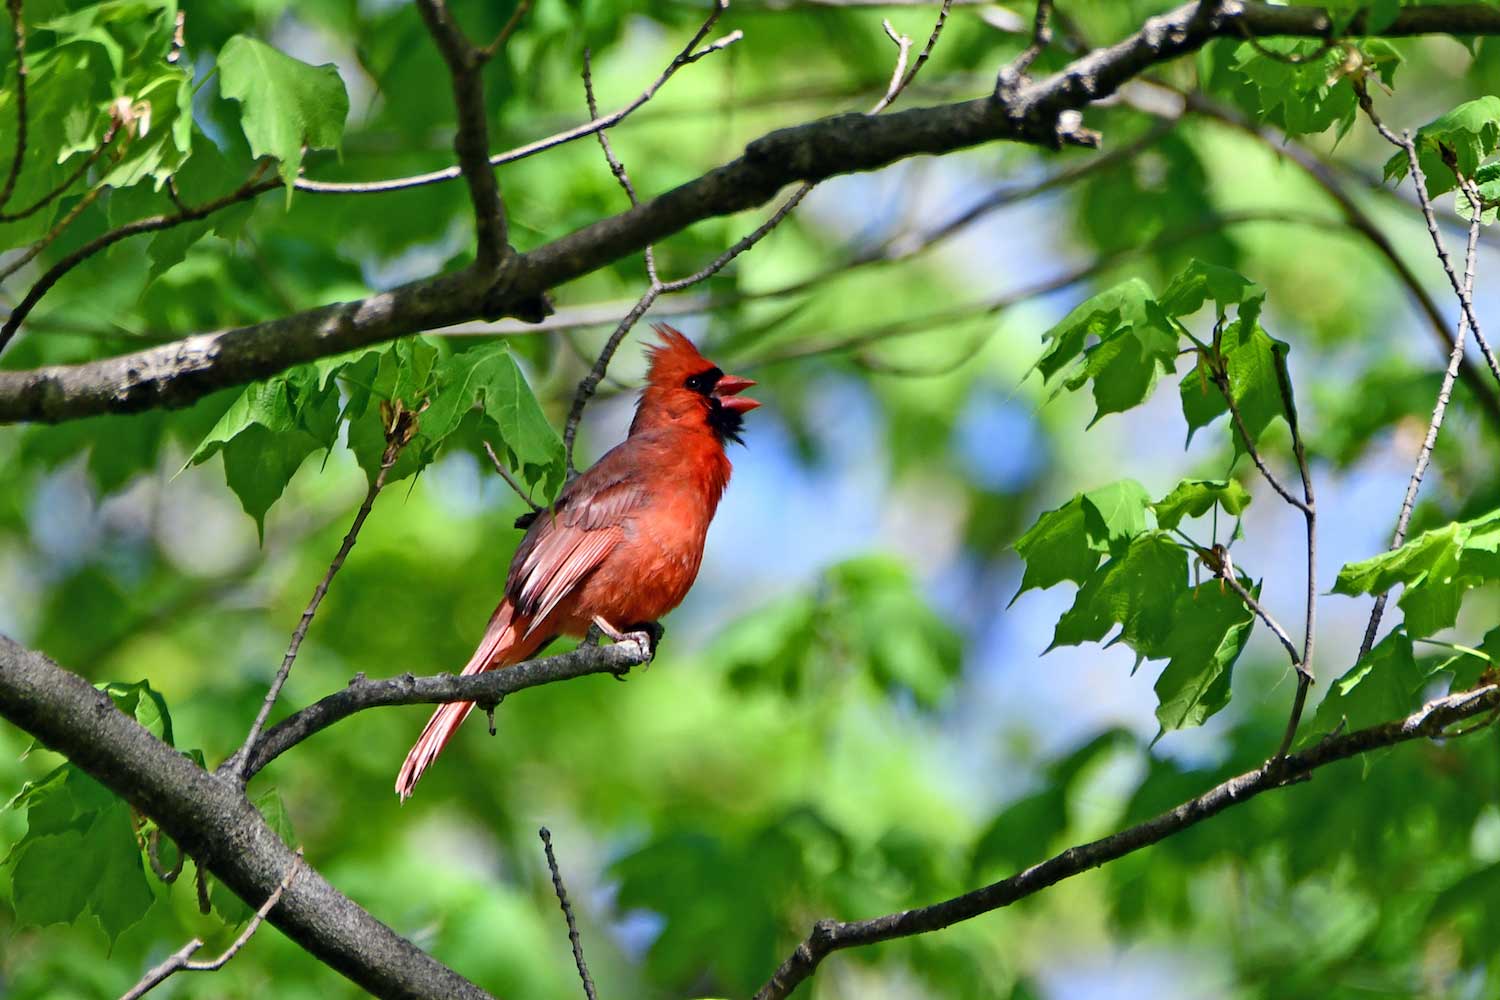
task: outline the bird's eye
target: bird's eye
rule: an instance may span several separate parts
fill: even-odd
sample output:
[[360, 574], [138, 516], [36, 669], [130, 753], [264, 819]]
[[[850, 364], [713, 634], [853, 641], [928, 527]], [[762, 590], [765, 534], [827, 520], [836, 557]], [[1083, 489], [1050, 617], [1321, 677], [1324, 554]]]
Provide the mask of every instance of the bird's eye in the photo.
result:
[[685, 382], [685, 387], [700, 394], [708, 395], [723, 375], [722, 371], [717, 367], [690, 377]]

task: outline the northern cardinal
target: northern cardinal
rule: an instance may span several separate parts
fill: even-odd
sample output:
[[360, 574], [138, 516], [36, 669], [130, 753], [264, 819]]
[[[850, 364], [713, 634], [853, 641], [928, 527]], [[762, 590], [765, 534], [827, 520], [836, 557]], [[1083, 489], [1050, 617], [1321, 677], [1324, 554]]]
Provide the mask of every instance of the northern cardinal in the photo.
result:
[[[724, 444], [739, 439], [744, 414], [760, 404], [737, 394], [756, 383], [724, 372], [702, 356], [684, 335], [663, 323], [654, 325], [662, 341], [651, 348], [648, 373], [627, 438], [564, 488], [553, 505], [516, 522], [528, 529], [510, 564], [503, 597], [463, 674], [469, 675], [520, 663], [560, 635], [583, 636], [592, 625], [618, 642], [626, 632], [646, 631], [654, 640], [661, 632], [655, 621], [680, 604], [699, 571], [707, 529], [732, 472]], [[394, 787], [404, 801], [475, 705], [457, 701], [437, 708], [402, 766]]]

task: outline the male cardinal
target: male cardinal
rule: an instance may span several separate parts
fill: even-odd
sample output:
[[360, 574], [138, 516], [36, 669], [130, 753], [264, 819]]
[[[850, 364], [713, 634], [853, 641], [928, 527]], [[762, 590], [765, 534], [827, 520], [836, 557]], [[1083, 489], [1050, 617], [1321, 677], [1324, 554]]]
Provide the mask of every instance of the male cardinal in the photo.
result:
[[[656, 620], [680, 604], [698, 573], [708, 527], [732, 472], [724, 443], [739, 440], [744, 415], [760, 403], [737, 395], [755, 382], [723, 373], [674, 328], [656, 324], [661, 343], [651, 348], [648, 375], [627, 438], [564, 488], [552, 506], [517, 522], [528, 529], [511, 562], [503, 597], [463, 675], [519, 664], [560, 635], [583, 636], [592, 624], [617, 641], [627, 632], [661, 633]], [[433, 715], [403, 763], [394, 788], [404, 801], [475, 705], [470, 701], [443, 704]]]

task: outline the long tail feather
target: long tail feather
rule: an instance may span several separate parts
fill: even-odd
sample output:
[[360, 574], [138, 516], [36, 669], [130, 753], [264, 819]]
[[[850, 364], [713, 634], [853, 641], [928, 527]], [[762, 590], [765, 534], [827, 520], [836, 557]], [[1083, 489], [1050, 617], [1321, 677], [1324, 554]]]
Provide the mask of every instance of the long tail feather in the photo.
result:
[[[508, 599], [495, 612], [483, 638], [461, 673], [471, 675], [521, 662], [543, 644], [547, 636], [525, 635], [530, 622], [524, 618], [517, 619]], [[442, 705], [433, 714], [403, 763], [395, 784], [395, 790], [403, 801], [411, 795], [417, 782], [425, 771], [435, 760], [474, 707], [474, 702], [455, 702]]]

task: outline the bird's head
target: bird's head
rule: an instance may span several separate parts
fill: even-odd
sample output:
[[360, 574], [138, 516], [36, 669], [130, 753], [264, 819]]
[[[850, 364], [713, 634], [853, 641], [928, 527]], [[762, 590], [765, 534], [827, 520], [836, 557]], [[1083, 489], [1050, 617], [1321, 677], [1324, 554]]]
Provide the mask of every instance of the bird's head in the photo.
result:
[[650, 358], [646, 385], [642, 392], [632, 430], [676, 425], [691, 429], [708, 429], [722, 443], [729, 440], [743, 443], [740, 437], [744, 414], [759, 406], [759, 402], [738, 394], [757, 383], [749, 379], [727, 374], [703, 356], [685, 336], [669, 325], [658, 323], [652, 326], [661, 340], [649, 349]]

